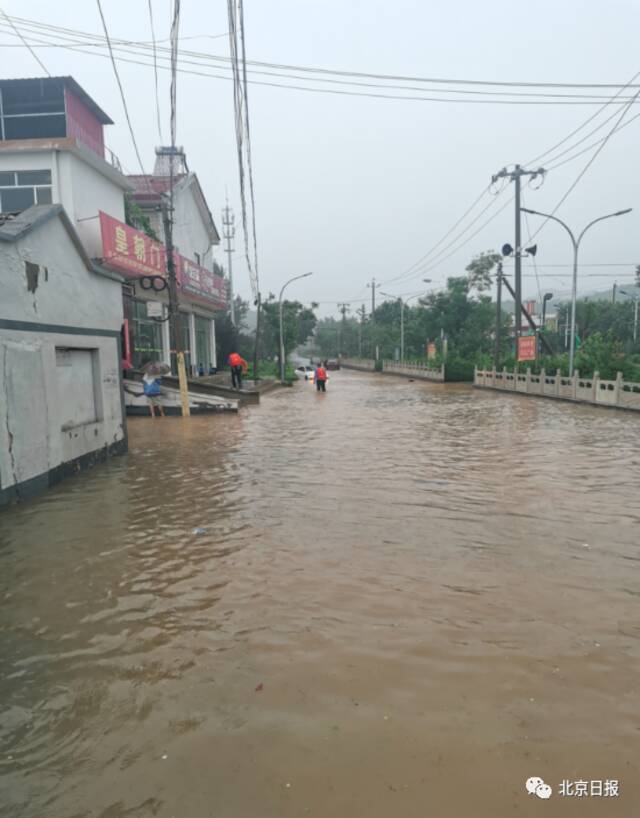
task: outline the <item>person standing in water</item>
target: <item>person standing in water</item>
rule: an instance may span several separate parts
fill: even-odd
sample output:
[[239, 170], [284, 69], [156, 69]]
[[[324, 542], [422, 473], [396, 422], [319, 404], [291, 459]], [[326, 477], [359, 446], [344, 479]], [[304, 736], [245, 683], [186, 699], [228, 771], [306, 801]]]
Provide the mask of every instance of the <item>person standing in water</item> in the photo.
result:
[[315, 373], [315, 379], [316, 387], [317, 391], [325, 392], [326, 390], [327, 372], [321, 361], [319, 362], [316, 368]]
[[247, 362], [236, 352], [232, 352], [229, 356], [229, 364], [231, 369], [232, 383], [233, 387], [237, 389], [242, 389], [242, 380], [243, 374], [247, 372], [248, 367]]

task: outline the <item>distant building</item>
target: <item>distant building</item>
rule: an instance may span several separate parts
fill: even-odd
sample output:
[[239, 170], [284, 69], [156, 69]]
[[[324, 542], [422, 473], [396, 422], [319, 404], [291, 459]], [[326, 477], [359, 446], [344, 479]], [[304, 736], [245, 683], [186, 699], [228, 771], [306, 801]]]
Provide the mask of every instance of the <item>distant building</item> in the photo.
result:
[[31, 495], [90, 464], [127, 449], [120, 377], [120, 339], [122, 318], [121, 277], [97, 267], [88, 256], [62, 205], [38, 204], [15, 216], [0, 215], [0, 285], [2, 294], [0, 310], [0, 506]]

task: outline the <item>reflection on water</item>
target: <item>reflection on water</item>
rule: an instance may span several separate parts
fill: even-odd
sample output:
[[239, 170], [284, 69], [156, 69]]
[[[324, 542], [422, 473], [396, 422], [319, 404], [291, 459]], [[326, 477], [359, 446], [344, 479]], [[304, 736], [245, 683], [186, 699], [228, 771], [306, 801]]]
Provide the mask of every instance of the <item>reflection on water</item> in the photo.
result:
[[620, 779], [620, 799], [570, 799], [542, 808], [550, 816], [630, 816], [640, 810], [638, 660], [640, 655], [639, 546], [640, 424], [634, 415], [341, 371], [333, 376], [325, 396], [303, 383], [235, 416], [131, 422], [129, 454], [0, 515], [0, 815], [10, 818], [122, 818], [126, 816], [285, 818], [289, 816], [486, 818], [539, 815], [541, 802], [524, 791], [524, 779], [537, 774], [557, 788], [563, 779]]

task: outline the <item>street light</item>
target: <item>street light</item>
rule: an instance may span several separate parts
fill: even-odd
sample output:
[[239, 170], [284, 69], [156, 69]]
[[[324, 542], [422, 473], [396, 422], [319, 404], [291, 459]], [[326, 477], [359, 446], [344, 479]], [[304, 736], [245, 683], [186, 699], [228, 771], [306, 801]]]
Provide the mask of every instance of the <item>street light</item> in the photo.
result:
[[279, 297], [279, 323], [280, 345], [280, 377], [281, 383], [284, 383], [285, 368], [284, 353], [283, 313], [282, 306], [282, 298], [285, 288], [294, 281], [307, 277], [313, 274], [312, 271], [304, 274], [293, 277], [286, 282], [281, 289]]
[[573, 373], [575, 349], [575, 333], [576, 311], [577, 285], [578, 261], [578, 252], [581, 241], [586, 232], [594, 225], [603, 220], [631, 213], [632, 207], [599, 217], [588, 223], [576, 239], [573, 233], [566, 223], [554, 215], [540, 212], [532, 209], [522, 208], [523, 211], [534, 215], [538, 215], [555, 221], [562, 225], [569, 234], [574, 250], [572, 291], [571, 318], [571, 329], [569, 359], [569, 376], [572, 377]]
[[620, 288], [619, 292], [633, 299], [635, 303], [634, 314], [633, 341], [635, 345], [637, 338], [638, 312], [638, 304], [640, 299], [639, 295], [631, 293]]
[[[405, 300], [401, 297], [386, 293], [380, 291], [380, 294], [392, 298], [396, 298], [400, 301], [401, 311], [400, 317], [401, 333], [400, 361], [404, 362], [404, 309], [406, 302], [414, 298], [423, 296], [420, 293], [410, 296]], [[430, 283], [432, 279], [422, 279], [426, 283]]]

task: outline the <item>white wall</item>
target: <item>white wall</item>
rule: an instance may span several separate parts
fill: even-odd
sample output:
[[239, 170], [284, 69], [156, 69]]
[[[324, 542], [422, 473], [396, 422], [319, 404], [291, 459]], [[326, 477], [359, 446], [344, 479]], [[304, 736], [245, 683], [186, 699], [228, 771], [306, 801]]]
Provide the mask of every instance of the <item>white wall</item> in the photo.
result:
[[100, 210], [123, 222], [124, 218], [124, 189], [98, 172], [90, 165], [72, 153], [61, 153], [59, 159], [61, 188], [70, 188], [71, 201], [69, 204], [69, 194], [65, 192], [65, 208], [80, 237], [90, 258], [102, 257], [102, 245], [98, 215]]
[[179, 253], [191, 260], [195, 260], [195, 252], [199, 253], [201, 258], [201, 265], [212, 270], [212, 255], [209, 236], [202, 219], [201, 212], [197, 205], [195, 197], [195, 181], [192, 184], [185, 188], [179, 187], [174, 195], [174, 243]]
[[[52, 175], [52, 202], [62, 204], [79, 235], [89, 256], [95, 258], [103, 256], [98, 215], [101, 210], [119, 220], [124, 222], [124, 188], [103, 174], [75, 153], [44, 149], [40, 151], [0, 151], [0, 171], [21, 170], [50, 170]], [[101, 161], [92, 156], [93, 161]]]
[[[41, 476], [65, 463], [123, 441], [125, 434], [121, 400], [118, 337], [7, 328], [0, 326], [0, 489]], [[107, 279], [87, 270], [60, 219], [55, 217], [16, 243], [0, 242], [0, 319], [77, 328], [119, 331], [122, 319], [122, 296], [119, 282]], [[35, 292], [28, 291], [24, 260], [47, 267], [47, 275], [42, 268]], [[66, 363], [81, 364], [69, 372]]]

